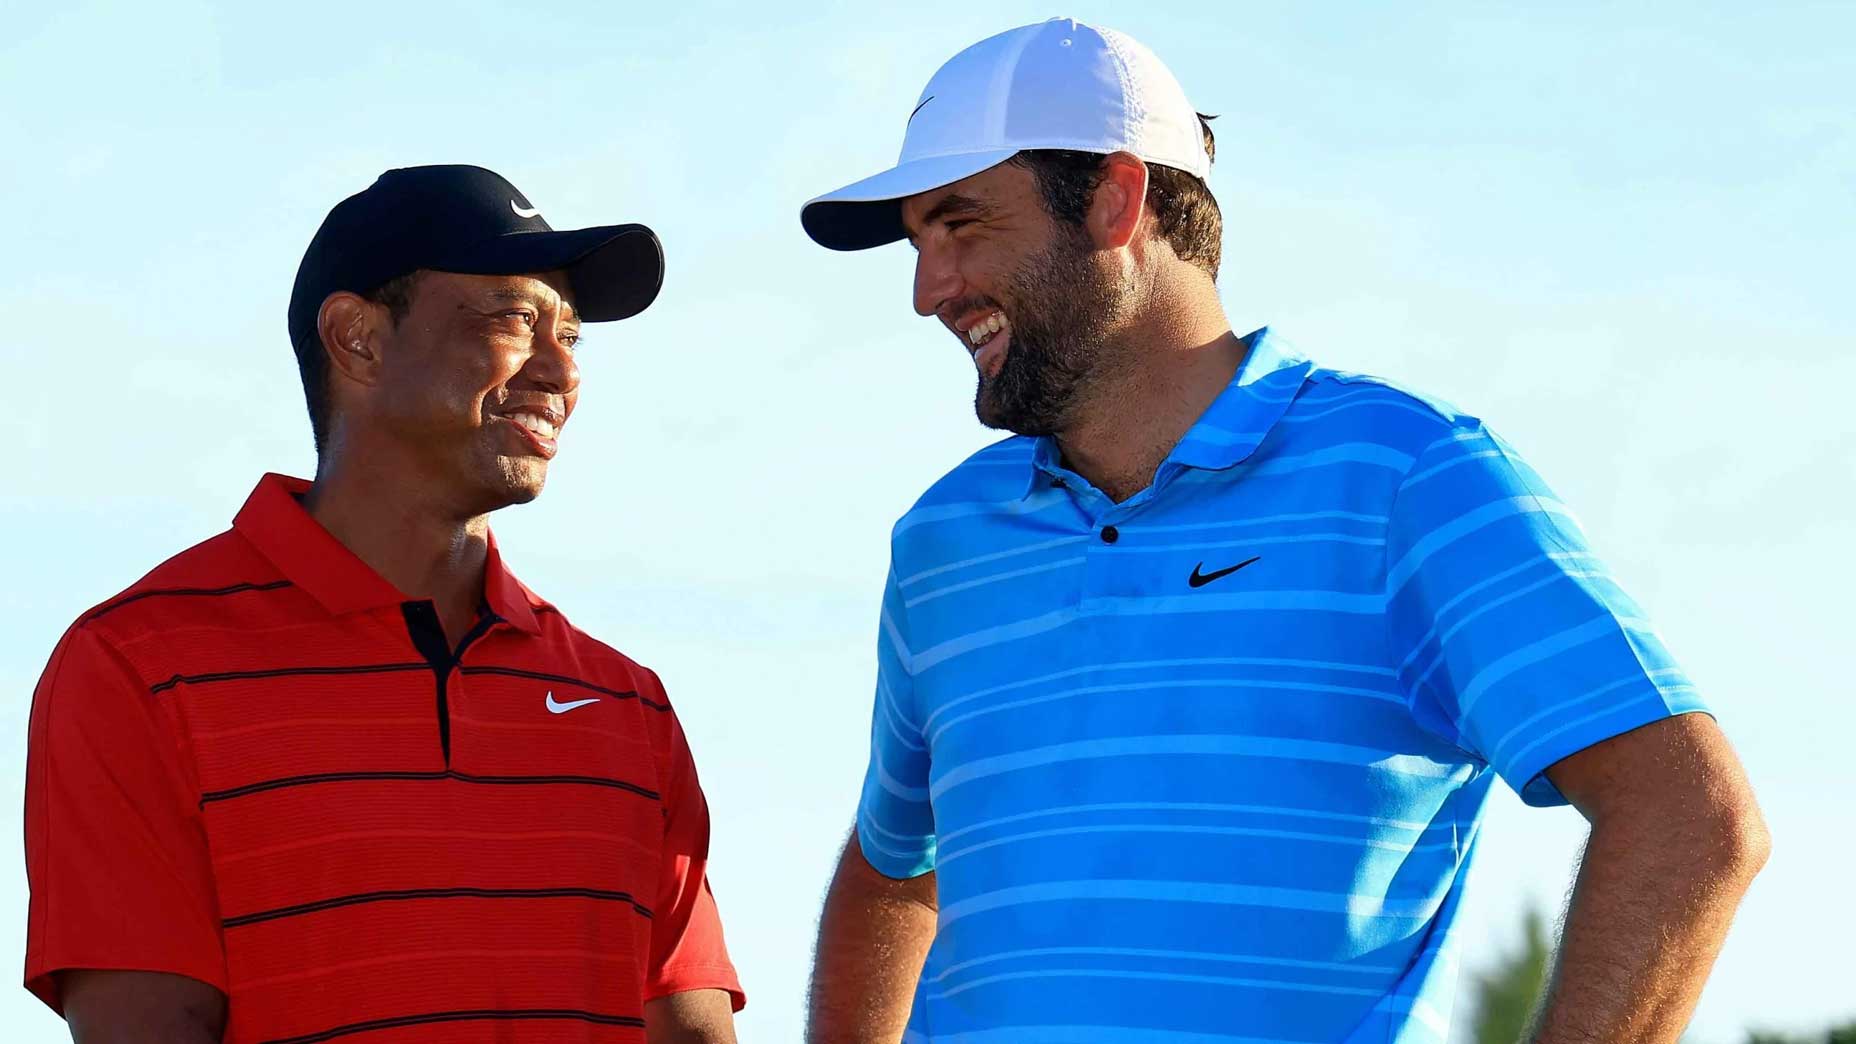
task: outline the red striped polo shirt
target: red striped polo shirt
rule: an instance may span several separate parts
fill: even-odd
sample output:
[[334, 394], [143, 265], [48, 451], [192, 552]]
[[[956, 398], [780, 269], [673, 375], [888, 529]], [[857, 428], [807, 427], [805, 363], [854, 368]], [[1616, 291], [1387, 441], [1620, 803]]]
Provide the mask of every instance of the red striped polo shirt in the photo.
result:
[[507, 572], [492, 541], [479, 623], [452, 645], [429, 601], [409, 599], [349, 552], [299, 506], [306, 482], [273, 475], [264, 477], [228, 531], [181, 554], [74, 624], [57, 647], [34, 696], [29, 741], [25, 839], [31, 889], [26, 986], [59, 1009], [54, 971], [77, 968], [146, 969], [192, 976], [229, 996], [228, 1042], [644, 1042], [643, 1003], [675, 992], [718, 987], [744, 1003], [705, 876], [710, 820], [684, 737], [657, 676], [574, 626]]

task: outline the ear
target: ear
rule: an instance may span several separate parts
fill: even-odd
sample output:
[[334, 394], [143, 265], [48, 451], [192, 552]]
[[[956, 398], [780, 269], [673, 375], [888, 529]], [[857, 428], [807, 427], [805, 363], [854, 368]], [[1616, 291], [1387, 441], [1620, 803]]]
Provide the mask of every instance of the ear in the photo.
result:
[[382, 362], [383, 334], [392, 326], [385, 308], [353, 293], [343, 291], [329, 295], [322, 304], [318, 318], [318, 331], [334, 382], [346, 381], [370, 387], [379, 381]]
[[1116, 152], [1103, 157], [1101, 176], [1085, 222], [1097, 249], [1113, 249], [1124, 247], [1132, 242], [1144, 216], [1148, 177], [1146, 164], [1129, 152]]

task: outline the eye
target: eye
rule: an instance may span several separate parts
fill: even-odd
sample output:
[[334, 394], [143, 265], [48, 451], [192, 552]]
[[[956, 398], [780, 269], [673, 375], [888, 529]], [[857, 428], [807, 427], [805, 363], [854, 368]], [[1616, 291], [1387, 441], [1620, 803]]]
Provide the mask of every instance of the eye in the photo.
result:
[[512, 309], [502, 314], [506, 317], [515, 317], [521, 320], [526, 326], [533, 328], [539, 320], [536, 313], [527, 309]]
[[568, 331], [560, 334], [558, 338], [563, 345], [571, 351], [576, 349], [581, 340], [581, 334], [577, 331]]
[[956, 219], [947, 221], [945, 226], [951, 234], [961, 228], [975, 223], [974, 219]]

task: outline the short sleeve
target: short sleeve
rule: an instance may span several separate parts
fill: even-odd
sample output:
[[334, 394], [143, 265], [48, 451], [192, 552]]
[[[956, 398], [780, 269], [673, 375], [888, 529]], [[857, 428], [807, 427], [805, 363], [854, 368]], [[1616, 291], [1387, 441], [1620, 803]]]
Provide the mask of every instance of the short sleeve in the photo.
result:
[[684, 732], [672, 711], [667, 767], [662, 796], [665, 810], [665, 837], [659, 887], [652, 913], [652, 945], [644, 992], [647, 1001], [691, 990], [718, 989], [729, 992], [734, 1010], [741, 1011], [747, 1000], [725, 945], [718, 909], [706, 875], [710, 837], [710, 816]]
[[1668, 716], [1707, 709], [1641, 611], [1592, 552], [1571, 513], [1506, 443], [1477, 423], [1436, 441], [1423, 452], [1404, 479], [1394, 501], [1387, 536], [1387, 615], [1399, 677], [1418, 721], [1491, 766], [1531, 805], [1565, 803], [1543, 773], [1550, 765], [1591, 745]]
[[81, 626], [69, 632], [54, 653], [34, 695], [29, 729], [25, 802], [25, 850], [30, 891], [25, 985], [54, 1010], [63, 1011], [54, 973], [74, 968], [164, 972], [190, 977], [226, 991], [225, 959], [210, 861], [195, 782], [175, 724], [131, 667], [101, 638]]
[[876, 688], [871, 731], [870, 755], [857, 818], [858, 838], [863, 855], [875, 870], [894, 879], [912, 878], [935, 868], [936, 838], [928, 787], [930, 761], [928, 747], [914, 709], [906, 610], [893, 567], [887, 581], [879, 627]]

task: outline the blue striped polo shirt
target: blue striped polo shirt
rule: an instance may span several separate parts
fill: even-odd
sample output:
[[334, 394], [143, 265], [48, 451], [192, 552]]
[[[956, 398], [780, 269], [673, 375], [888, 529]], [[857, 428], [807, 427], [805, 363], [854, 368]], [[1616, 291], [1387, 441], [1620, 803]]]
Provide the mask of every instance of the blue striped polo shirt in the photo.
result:
[[979, 451], [934, 485], [896, 525], [881, 619], [872, 751], [857, 820], [862, 854], [889, 877], [937, 873], [938, 931], [917, 987], [906, 1043], [1033, 1044], [1044, 1042], [1443, 1042], [1458, 973], [1456, 917], [1483, 810], [1497, 775], [1536, 806], [1564, 802], [1543, 773], [1555, 761], [1610, 736], [1704, 705], [1640, 611], [1591, 552], [1571, 513], [1509, 446], [1475, 418], [1377, 379], [1319, 368], [1266, 330], [1253, 333], [1240, 371], [1137, 495], [1118, 505], [1064, 466], [1052, 440], [1013, 437]]

